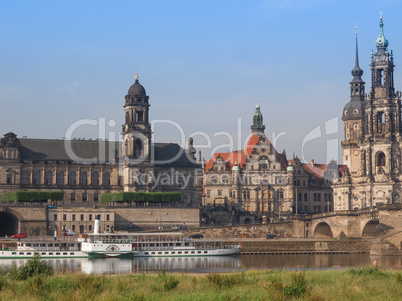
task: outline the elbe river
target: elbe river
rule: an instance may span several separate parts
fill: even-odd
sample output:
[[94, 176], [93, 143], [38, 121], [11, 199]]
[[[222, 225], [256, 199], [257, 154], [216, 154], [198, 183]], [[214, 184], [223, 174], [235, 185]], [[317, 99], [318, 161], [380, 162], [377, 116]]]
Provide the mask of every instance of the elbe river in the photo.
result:
[[[289, 270], [306, 269], [342, 269], [370, 265], [376, 260], [381, 268], [387, 269], [388, 268], [402, 270], [402, 256], [371, 256], [367, 253], [362, 254], [335, 254], [281, 255], [253, 255], [202, 257], [162, 257], [125, 259], [121, 258], [92, 259], [82, 258], [72, 259], [68, 258], [54, 259], [45, 259], [54, 266], [56, 271], [63, 272], [73, 272], [91, 274], [120, 274], [141, 273], [146, 272], [151, 273], [163, 270], [167, 272], [194, 273], [235, 272], [244, 270], [285, 269]], [[26, 263], [28, 259], [4, 259], [0, 261], [0, 267], [3, 272], [8, 270], [16, 266], [20, 266]]]

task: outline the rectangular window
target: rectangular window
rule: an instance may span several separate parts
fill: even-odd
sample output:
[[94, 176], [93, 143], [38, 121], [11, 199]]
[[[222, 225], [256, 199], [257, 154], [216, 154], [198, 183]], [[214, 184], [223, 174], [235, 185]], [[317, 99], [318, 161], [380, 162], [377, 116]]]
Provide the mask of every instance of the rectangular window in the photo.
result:
[[72, 221], [75, 221], [76, 219], [76, 215], [74, 214], [72, 214]]
[[66, 214], [63, 214], [63, 221], [66, 221]]
[[87, 197], [87, 193], [86, 192], [82, 194], [82, 201], [85, 202], [86, 202], [88, 198]]
[[218, 196], [222, 196], [222, 190], [218, 190]]
[[76, 229], [75, 225], [72, 225], [72, 231], [75, 231]]
[[307, 202], [308, 200], [308, 194], [306, 193], [304, 193], [304, 201]]
[[7, 184], [13, 184], [13, 175], [11, 174], [7, 174]]
[[298, 193], [298, 197], [297, 201], [302, 201], [302, 194], [300, 193]]
[[89, 214], [89, 221], [93, 220], [92, 219], [92, 214]]
[[207, 197], [210, 198], [211, 196], [211, 191], [209, 190], [207, 190]]
[[109, 221], [110, 219], [110, 217], [108, 213], [106, 216], [106, 221]]
[[57, 214], [54, 214], [54, 221], [57, 221]]
[[87, 226], [90, 228], [88, 228], [90, 232], [91, 230], [92, 232], [92, 225]]
[[99, 198], [99, 197], [98, 193], [94, 193], [94, 202], [98, 202]]
[[314, 202], [318, 201], [317, 200], [317, 194], [315, 193], [314, 192], [313, 197]]
[[316, 194], [319, 196], [317, 196], [318, 198], [318, 202], [321, 202], [321, 193]]
[[75, 202], [76, 198], [76, 194], [75, 193], [71, 193], [70, 196], [70, 200], [71, 202]]
[[84, 219], [84, 215], [82, 213], [80, 216], [80, 220], [83, 221]]

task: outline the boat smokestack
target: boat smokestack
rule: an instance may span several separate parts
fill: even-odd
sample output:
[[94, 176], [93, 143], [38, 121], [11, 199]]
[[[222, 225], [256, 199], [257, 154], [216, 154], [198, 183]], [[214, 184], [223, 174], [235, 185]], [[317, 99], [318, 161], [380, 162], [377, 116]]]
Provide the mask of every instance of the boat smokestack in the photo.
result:
[[99, 234], [100, 232], [100, 215], [96, 215], [95, 218], [94, 230], [94, 234]]

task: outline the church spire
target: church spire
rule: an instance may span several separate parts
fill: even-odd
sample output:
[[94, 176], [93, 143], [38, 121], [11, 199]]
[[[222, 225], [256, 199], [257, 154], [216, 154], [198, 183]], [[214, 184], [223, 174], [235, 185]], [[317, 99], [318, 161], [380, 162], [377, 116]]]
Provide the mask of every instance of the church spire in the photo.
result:
[[364, 89], [365, 83], [362, 79], [361, 76], [363, 75], [363, 71], [360, 67], [359, 65], [358, 48], [358, 34], [357, 25], [356, 27], [356, 35], [355, 62], [355, 66], [352, 70], [351, 72], [353, 77], [352, 81], [350, 83], [350, 89], [351, 100], [363, 101], [364, 99]]
[[254, 132], [260, 135], [264, 133], [265, 127], [263, 124], [263, 117], [261, 113], [259, 103], [257, 102], [256, 108], [255, 112], [253, 116], [253, 124], [251, 127], [252, 132]]

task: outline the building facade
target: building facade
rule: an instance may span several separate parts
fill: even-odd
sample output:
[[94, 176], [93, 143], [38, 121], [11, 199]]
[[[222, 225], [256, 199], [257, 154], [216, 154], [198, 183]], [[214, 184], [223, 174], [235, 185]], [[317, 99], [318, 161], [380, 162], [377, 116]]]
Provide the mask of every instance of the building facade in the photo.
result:
[[215, 153], [210, 160], [206, 161], [204, 167], [204, 205], [205, 211], [218, 211], [223, 210], [234, 211], [237, 216], [243, 215], [248, 216], [253, 215], [252, 221], [258, 220], [262, 221], [266, 218], [276, 218], [285, 214], [316, 213], [333, 211], [332, 190], [331, 186], [334, 178], [338, 176], [339, 169], [344, 167], [338, 166], [334, 160], [328, 164], [317, 164], [313, 162], [306, 164], [302, 163], [299, 158], [295, 157], [291, 160], [287, 160], [285, 151], [278, 153], [264, 132], [263, 117], [258, 103], [253, 117], [252, 134], [243, 150], [224, 153]]
[[190, 137], [187, 150], [175, 143], [152, 143], [152, 133], [149, 118], [149, 97], [140, 83], [136, 74], [135, 83], [130, 87], [126, 96], [124, 105], [125, 121], [122, 131], [122, 142], [99, 140], [86, 140], [80, 139], [68, 140], [19, 138], [12, 132], [5, 134], [0, 141], [0, 197], [6, 192], [18, 190], [60, 190], [64, 192], [64, 200], [59, 204], [76, 206], [84, 204], [94, 205], [100, 201], [103, 194], [112, 192], [127, 191], [161, 192], [178, 191], [182, 193], [182, 205], [197, 206], [201, 205], [202, 181], [202, 164], [196, 160], [194, 148]]
[[342, 143], [344, 163], [348, 166], [348, 170], [342, 172], [338, 182], [333, 186], [334, 192], [334, 202], [335, 210], [352, 210], [376, 206], [380, 204], [396, 204], [401, 203], [402, 192], [401, 156], [401, 93], [396, 91], [394, 85], [394, 62], [393, 53], [388, 51], [388, 40], [384, 37], [383, 26], [383, 20], [381, 16], [380, 21], [380, 33], [375, 43], [377, 51], [371, 54], [371, 88], [369, 93], [365, 95], [365, 83], [362, 79], [363, 71], [359, 66], [357, 40], [357, 31], [356, 35], [356, 63], [352, 71], [353, 78], [350, 84], [350, 100], [345, 106], [343, 111], [344, 131], [345, 138]]

